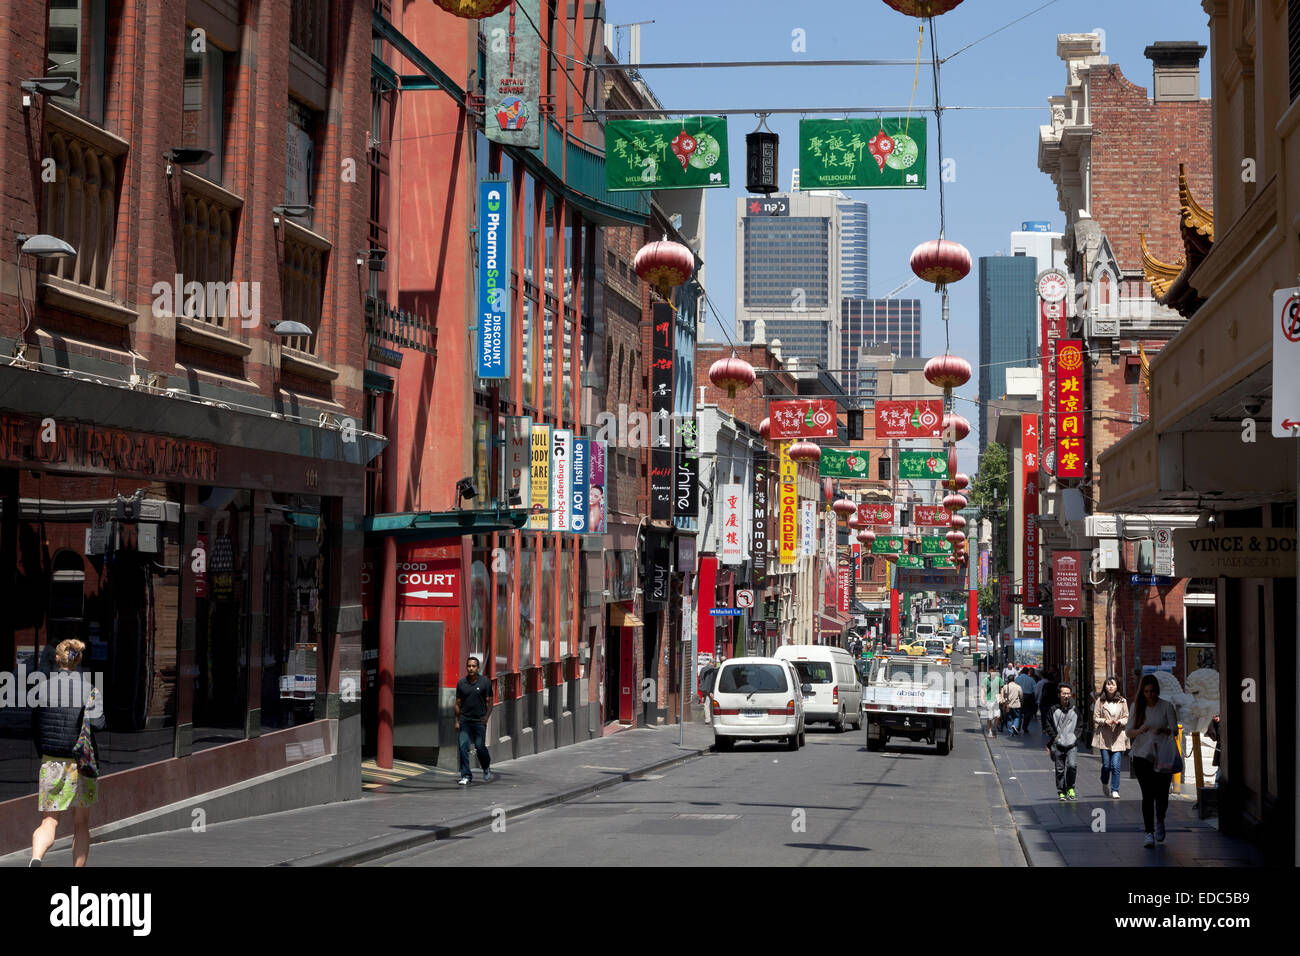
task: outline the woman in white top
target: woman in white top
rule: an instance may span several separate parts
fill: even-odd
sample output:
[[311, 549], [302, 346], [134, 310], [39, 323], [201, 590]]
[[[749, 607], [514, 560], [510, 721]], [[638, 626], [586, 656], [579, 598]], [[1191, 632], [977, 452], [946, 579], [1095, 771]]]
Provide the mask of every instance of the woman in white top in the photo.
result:
[[1146, 832], [1144, 846], [1149, 848], [1165, 838], [1165, 819], [1173, 773], [1157, 773], [1155, 769], [1156, 751], [1163, 736], [1173, 737], [1177, 730], [1176, 710], [1170, 702], [1160, 698], [1158, 682], [1154, 675], [1148, 674], [1141, 679], [1137, 698], [1126, 729], [1131, 748], [1130, 757], [1141, 789], [1143, 818]]

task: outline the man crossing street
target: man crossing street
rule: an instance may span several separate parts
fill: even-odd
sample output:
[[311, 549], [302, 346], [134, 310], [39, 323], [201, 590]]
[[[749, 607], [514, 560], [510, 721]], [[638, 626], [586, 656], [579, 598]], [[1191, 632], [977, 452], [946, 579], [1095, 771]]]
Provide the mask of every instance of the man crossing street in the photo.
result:
[[472, 746], [477, 752], [485, 783], [491, 781], [490, 756], [486, 744], [486, 725], [492, 709], [492, 692], [491, 683], [479, 673], [480, 663], [478, 657], [470, 656], [466, 663], [466, 676], [459, 681], [456, 688], [455, 723], [458, 733], [460, 778], [458, 784], [466, 787], [471, 781], [470, 752]]

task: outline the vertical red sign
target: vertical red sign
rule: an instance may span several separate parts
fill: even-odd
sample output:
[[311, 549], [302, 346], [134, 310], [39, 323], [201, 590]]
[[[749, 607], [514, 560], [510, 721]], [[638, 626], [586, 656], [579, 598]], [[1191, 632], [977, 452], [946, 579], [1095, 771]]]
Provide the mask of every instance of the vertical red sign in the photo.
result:
[[1060, 478], [1082, 478], [1084, 474], [1084, 357], [1081, 340], [1058, 339], [1053, 345], [1056, 370], [1056, 475]]
[[1011, 602], [1012, 580], [1009, 575], [1004, 574], [998, 576], [998, 587], [1000, 598], [1000, 613], [1003, 618], [1009, 617], [1011, 613]]
[[1045, 453], [1055, 449], [1056, 429], [1056, 377], [1054, 344], [1064, 332], [1064, 302], [1052, 303], [1040, 300], [1042, 384], [1043, 408], [1042, 415], [1043, 449]]
[[839, 557], [838, 578], [838, 609], [841, 614], [846, 615], [850, 613], [850, 597], [851, 577], [850, 558], [846, 553]]
[[1026, 605], [1037, 606], [1038, 578], [1038, 532], [1036, 520], [1038, 514], [1039, 468], [1039, 423], [1037, 415], [1021, 415], [1022, 443], [1021, 451], [1023, 474], [1022, 512], [1024, 517], [1024, 587], [1023, 594]]
[[862, 553], [862, 544], [854, 542], [851, 546], [852, 563], [854, 580], [858, 581], [862, 581], [862, 565], [861, 561]]

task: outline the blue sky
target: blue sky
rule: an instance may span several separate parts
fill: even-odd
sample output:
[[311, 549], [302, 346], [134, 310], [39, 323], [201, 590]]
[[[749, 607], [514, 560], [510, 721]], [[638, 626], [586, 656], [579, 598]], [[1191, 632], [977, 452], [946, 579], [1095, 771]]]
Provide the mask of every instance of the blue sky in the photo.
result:
[[[1190, 40], [1209, 45], [1207, 18], [1197, 0], [1057, 0], [1044, 7], [1044, 0], [967, 0], [935, 21], [940, 58], [980, 40], [943, 66], [941, 80], [944, 106], [1029, 107], [946, 112], [943, 119], [944, 154], [954, 160], [956, 180], [945, 184], [947, 237], [966, 244], [973, 259], [1008, 251], [1010, 233], [1025, 220], [1049, 220], [1058, 231], [1065, 224], [1051, 180], [1037, 169], [1038, 127], [1050, 121], [1046, 97], [1063, 93], [1067, 72], [1055, 49], [1057, 33], [1105, 31], [1105, 52], [1130, 80], [1151, 90], [1151, 64], [1142, 50], [1159, 40]], [[895, 12], [879, 0], [821, 0], [796, 4], [771, 0], [607, 0], [607, 22], [617, 24], [654, 19], [642, 29], [642, 62], [786, 59], [916, 59], [918, 21]], [[897, 106], [911, 100], [914, 69], [901, 67], [652, 70], [643, 75], [665, 107], [702, 112], [726, 108]], [[881, 295], [910, 278], [909, 255], [918, 242], [937, 237], [939, 160], [930, 114], [929, 189], [922, 191], [856, 191], [849, 195], [871, 203], [871, 293]], [[706, 281], [710, 297], [721, 312], [726, 333], [710, 316], [709, 336], [720, 341], [734, 335], [735, 197], [744, 194], [744, 136], [758, 125], [756, 117], [741, 115], [729, 118], [732, 188], [707, 190]], [[970, 276], [951, 287], [951, 351], [978, 364], [977, 260]], [[942, 353], [945, 344], [934, 287], [918, 282], [903, 294], [922, 300], [924, 355]], [[781, 186], [787, 189], [798, 157], [798, 114], [769, 117], [768, 126], [780, 135]], [[960, 468], [974, 472], [979, 438], [974, 434], [960, 445]], [[933, 103], [933, 85], [924, 66], [914, 95], [917, 106]], [[958, 401], [956, 410], [977, 425], [977, 408], [971, 401]], [[1201, 63], [1202, 96], [1209, 96], [1209, 53]], [[792, 52], [794, 30], [804, 30], [806, 53]], [[1040, 7], [1044, 8], [988, 39], [979, 39]], [[974, 398], [977, 375], [958, 395]], [[923, 58], [930, 56], [928, 29]]]

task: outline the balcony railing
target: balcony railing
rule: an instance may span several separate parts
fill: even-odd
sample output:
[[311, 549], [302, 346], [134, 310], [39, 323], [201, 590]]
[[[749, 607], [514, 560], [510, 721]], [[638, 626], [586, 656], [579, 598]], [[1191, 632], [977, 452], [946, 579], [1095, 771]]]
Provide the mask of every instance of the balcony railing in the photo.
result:
[[46, 274], [106, 296], [112, 292], [111, 266], [115, 243], [119, 165], [128, 148], [127, 144], [96, 127], [52, 105], [48, 105], [45, 138], [45, 156], [53, 159], [55, 176], [46, 182], [41, 230], [68, 242], [76, 251], [76, 256], [54, 260], [42, 268]]
[[315, 356], [322, 313], [324, 282], [328, 250], [312, 240], [313, 233], [285, 220], [284, 224], [285, 232], [282, 273], [282, 319], [300, 322], [315, 330], [311, 336], [291, 336], [284, 338], [284, 347]]
[[[183, 283], [197, 282], [206, 290], [216, 288], [226, 290], [226, 294], [205, 296], [201, 313], [190, 316], [216, 329], [227, 330], [235, 326], [231, 319], [241, 315], [241, 308], [250, 312], [255, 304], [250, 294], [237, 291], [231, 283], [239, 214], [242, 204], [238, 198], [182, 170], [180, 267]], [[182, 313], [182, 304], [178, 303], [175, 308], [178, 315]]]
[[372, 296], [366, 296], [366, 319], [369, 359], [377, 363], [396, 367], [401, 365], [401, 349], [407, 349], [425, 354], [436, 355], [437, 331], [432, 322], [421, 316], [392, 306]]

